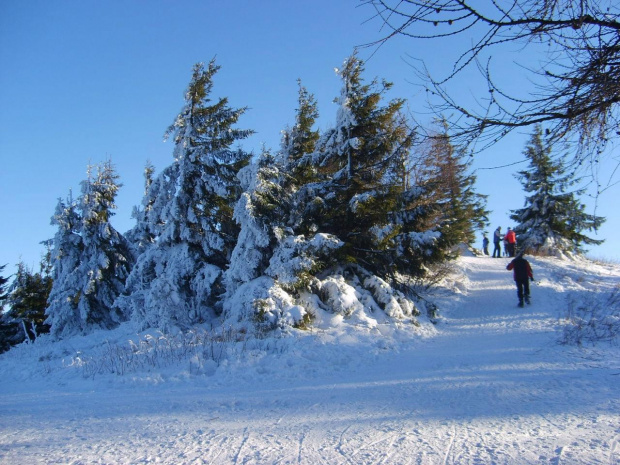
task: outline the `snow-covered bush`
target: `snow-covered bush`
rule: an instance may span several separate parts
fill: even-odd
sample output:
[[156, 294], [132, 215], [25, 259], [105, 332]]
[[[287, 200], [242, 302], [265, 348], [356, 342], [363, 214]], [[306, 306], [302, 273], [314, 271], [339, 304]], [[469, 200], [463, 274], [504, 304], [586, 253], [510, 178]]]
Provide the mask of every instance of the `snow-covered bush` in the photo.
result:
[[356, 324], [360, 322], [374, 326], [379, 322], [391, 321], [414, 321], [421, 314], [414, 300], [391, 286], [380, 278], [357, 266], [342, 267], [336, 266], [315, 275], [307, 272], [301, 272], [301, 278], [289, 280], [288, 286], [282, 286], [278, 278], [266, 276], [260, 277], [240, 286], [232, 297], [225, 302], [224, 307], [225, 324], [237, 327], [242, 327], [249, 332], [258, 329], [259, 336], [266, 331], [278, 328], [285, 331], [290, 327], [306, 329], [316, 320], [328, 320], [327, 315], [338, 315]]
[[592, 291], [587, 293], [585, 297], [573, 295], [568, 300], [568, 308], [564, 317], [560, 322], [563, 326], [562, 343], [575, 345], [592, 344], [603, 341], [613, 343], [620, 341], [620, 284], [609, 293]]
[[317, 279], [315, 295], [312, 300], [306, 293], [304, 300], [318, 307], [314, 312], [323, 311], [328, 313], [341, 315], [345, 318], [357, 322], [361, 321], [367, 324], [371, 319], [375, 324], [389, 320], [394, 321], [414, 321], [420, 312], [412, 298], [406, 296], [382, 279], [376, 276], [359, 266], [349, 266], [345, 267], [338, 267], [320, 275]]
[[326, 268], [332, 261], [330, 257], [336, 251], [343, 246], [343, 242], [333, 235], [319, 233], [309, 238], [302, 235], [285, 237], [278, 245], [271, 258], [265, 274], [275, 279], [284, 288], [292, 292], [309, 288], [315, 275]]
[[188, 331], [171, 333], [149, 332], [123, 343], [105, 341], [101, 344], [90, 349], [73, 354], [64, 363], [64, 368], [68, 369], [75, 368], [81, 371], [82, 377], [89, 378], [112, 374], [119, 376], [153, 371], [164, 372], [167, 367], [187, 365], [186, 372], [190, 375], [212, 375], [220, 364], [227, 360], [240, 357], [246, 350], [246, 335], [229, 327], [221, 327], [216, 330], [208, 330], [198, 327]]
[[275, 249], [263, 276], [250, 280], [239, 286], [224, 303], [224, 319], [227, 324], [253, 323], [262, 328], [286, 325], [297, 326], [308, 323], [309, 312], [297, 305], [295, 295], [317, 284], [314, 275], [324, 268], [332, 251], [338, 249], [342, 244], [337, 238], [323, 234], [317, 234], [308, 240], [303, 236], [284, 236]]

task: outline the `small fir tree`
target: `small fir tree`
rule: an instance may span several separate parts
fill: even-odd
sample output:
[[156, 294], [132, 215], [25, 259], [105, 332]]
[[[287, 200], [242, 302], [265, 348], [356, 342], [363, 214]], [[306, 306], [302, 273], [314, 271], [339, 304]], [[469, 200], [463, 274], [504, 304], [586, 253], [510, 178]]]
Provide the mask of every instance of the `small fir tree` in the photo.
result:
[[389, 217], [397, 232], [393, 239], [393, 245], [391, 259], [393, 266], [400, 274], [419, 280], [427, 279], [429, 271], [433, 265], [443, 262], [451, 257], [443, 239], [441, 230], [443, 213], [442, 206], [433, 185], [421, 177], [410, 157], [408, 160], [401, 160], [397, 179], [401, 181], [395, 209], [391, 212]]
[[127, 316], [114, 306], [114, 302], [123, 290], [134, 260], [129, 244], [125, 238], [111, 226], [110, 220], [116, 207], [114, 203], [118, 190], [122, 185], [118, 183], [118, 177], [111, 162], [107, 161], [96, 167], [96, 174], [82, 183], [81, 209], [82, 227], [81, 231], [83, 247], [80, 265], [76, 271], [83, 276], [82, 297], [79, 301], [78, 308], [85, 327], [109, 329], [126, 320]]
[[[23, 332], [20, 332], [19, 323], [10, 315], [10, 311], [4, 312], [4, 305], [6, 302], [8, 295], [8, 288], [9, 278], [2, 275], [0, 275], [0, 354], [10, 349], [10, 347], [22, 341]], [[6, 265], [0, 265], [0, 272], [3, 273]]]
[[284, 188], [288, 193], [292, 193], [304, 185], [317, 180], [317, 172], [311, 161], [309, 155], [313, 153], [320, 136], [319, 131], [313, 128], [319, 115], [317, 102], [312, 94], [311, 95], [298, 79], [298, 106], [293, 127], [288, 129], [283, 132], [281, 152], [282, 159], [287, 175], [284, 181]]
[[237, 288], [242, 284], [263, 275], [276, 246], [278, 233], [281, 229], [288, 213], [285, 204], [285, 197], [283, 191], [282, 165], [268, 149], [264, 148], [256, 162], [246, 168], [241, 178], [247, 178], [245, 191], [241, 196], [234, 210], [234, 218], [240, 226], [240, 232], [237, 243], [233, 251], [230, 265], [226, 272], [225, 280], [227, 296], [233, 295]]
[[565, 171], [562, 163], [551, 158], [552, 146], [544, 141], [542, 127], [538, 125], [523, 153], [529, 161], [529, 169], [519, 172], [516, 176], [522, 183], [525, 191], [530, 194], [526, 196], [524, 208], [512, 210], [510, 218], [518, 223], [515, 228], [519, 249], [549, 255], [557, 255], [567, 253], [583, 253], [583, 245], [595, 245], [604, 242], [587, 236], [582, 232], [595, 230], [603, 224], [605, 218], [585, 213], [585, 205], [577, 199], [586, 189], [568, 190], [579, 181]]
[[241, 233], [234, 252], [234, 258], [227, 273], [228, 281], [227, 286], [229, 294], [233, 293], [239, 285], [263, 274], [275, 249], [284, 238], [293, 234], [293, 227], [300, 233], [298, 226], [301, 219], [298, 209], [300, 189], [316, 180], [317, 174], [310, 157], [319, 137], [319, 132], [313, 128], [318, 115], [317, 102], [298, 79], [299, 91], [294, 125], [283, 132], [280, 152], [276, 156], [265, 147], [252, 169], [246, 173], [249, 179], [245, 191], [236, 207], [235, 218], [241, 226]]
[[49, 251], [41, 261], [39, 271], [35, 272], [28, 269], [22, 261], [18, 265], [18, 269], [11, 287], [8, 302], [11, 308], [9, 312], [11, 318], [20, 323], [20, 335], [22, 340], [26, 339], [32, 341], [42, 334], [49, 332], [49, 327], [45, 322], [45, 311], [52, 285], [50, 255]]
[[135, 226], [124, 235], [131, 246], [135, 256], [139, 256], [143, 252], [154, 242], [155, 234], [152, 232], [147, 219], [149, 214], [153, 207], [153, 199], [149, 194], [153, 181], [155, 169], [151, 162], [147, 161], [144, 171], [145, 186], [144, 195], [141, 207], [133, 207], [132, 216], [136, 221]]
[[[257, 161], [241, 173], [245, 190], [235, 209], [235, 218], [241, 226], [241, 231], [226, 278], [227, 295], [224, 304], [225, 318], [232, 322], [243, 321], [270, 325], [281, 322], [288, 309], [294, 307], [295, 298], [287, 293], [299, 285], [299, 275], [315, 261], [311, 259], [301, 264], [300, 253], [308, 250], [314, 233], [303, 229], [303, 200], [309, 191], [307, 187], [317, 180], [317, 170], [313, 165], [311, 156], [320, 133], [312, 128], [319, 113], [313, 96], [299, 83], [298, 104], [294, 125], [283, 132], [281, 150], [275, 155], [265, 147]], [[288, 320], [292, 325], [304, 320], [304, 314], [302, 310]], [[313, 258], [328, 253], [331, 247], [327, 246], [312, 254]], [[308, 236], [298, 235], [303, 230]], [[276, 301], [280, 303], [272, 305]]]

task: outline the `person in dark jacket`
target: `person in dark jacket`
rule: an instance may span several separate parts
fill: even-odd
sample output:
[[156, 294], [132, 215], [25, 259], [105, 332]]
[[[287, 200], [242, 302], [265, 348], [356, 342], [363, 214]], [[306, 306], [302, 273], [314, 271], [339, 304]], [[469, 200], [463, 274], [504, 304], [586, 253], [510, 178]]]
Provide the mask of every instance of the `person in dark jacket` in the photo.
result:
[[483, 253], [488, 256], [489, 254], [488, 248], [489, 244], [489, 240], [485, 233], [485, 235], [483, 237], [483, 243], [482, 241], [483, 247]]
[[495, 231], [493, 237], [494, 249], [493, 254], [493, 258], [498, 257], [496, 258], [501, 258], [501, 253], [500, 242], [502, 239], [501, 227], [498, 227]]
[[513, 270], [514, 281], [515, 281], [517, 288], [517, 292], [519, 301], [518, 306], [523, 308], [524, 304], [524, 299], [527, 304], [531, 304], [530, 297], [530, 293], [529, 282], [534, 280], [532, 269], [528, 261], [523, 256], [523, 252], [522, 252], [508, 264], [506, 268], [508, 270]]

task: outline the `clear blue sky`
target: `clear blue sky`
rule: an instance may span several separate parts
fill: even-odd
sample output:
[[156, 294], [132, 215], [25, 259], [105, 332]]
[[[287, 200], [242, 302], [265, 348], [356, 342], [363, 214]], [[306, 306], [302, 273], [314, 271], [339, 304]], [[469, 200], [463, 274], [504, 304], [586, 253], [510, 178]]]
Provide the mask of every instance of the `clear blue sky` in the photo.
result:
[[[366, 22], [374, 12], [356, 0], [233, 0], [227, 1], [189, 0], [170, 1], [66, 0], [0, 0], [0, 264], [9, 264], [6, 271], [13, 272], [20, 258], [28, 265], [37, 265], [44, 248], [38, 243], [55, 235], [50, 222], [58, 198], [67, 196], [71, 188], [77, 197], [88, 164], [112, 159], [122, 183], [113, 224], [121, 233], [132, 227], [131, 208], [140, 203], [143, 193], [143, 168], [148, 158], [159, 171], [172, 162], [172, 144], [161, 139], [183, 104], [183, 97], [194, 63], [215, 58], [222, 68], [215, 78], [214, 97], [228, 97], [233, 107], [250, 106], [239, 127], [257, 130], [257, 135], [243, 143], [243, 147], [258, 152], [262, 144], [277, 149], [281, 130], [293, 121], [297, 100], [297, 77], [317, 97], [321, 114], [319, 127], [325, 129], [334, 121], [336, 109], [332, 102], [341, 85], [334, 71], [356, 47], [379, 37], [378, 22]], [[401, 39], [390, 42], [371, 56], [372, 50], [362, 49], [359, 56], [368, 60], [366, 78], [383, 77], [395, 84], [391, 96], [409, 99], [412, 112], [424, 111], [412, 68], [402, 59], [407, 55], [421, 58], [441, 70], [450, 64], [451, 46]], [[513, 177], [514, 167], [491, 170], [478, 170], [478, 192], [489, 195], [489, 207], [492, 211], [490, 231], [512, 225], [506, 213], [523, 205], [522, 187]], [[609, 219], [597, 237], [607, 238], [607, 244], [590, 250], [593, 256], [620, 259], [618, 208], [612, 203], [620, 191], [617, 187], [600, 198], [597, 213]], [[498, 144], [476, 158], [476, 169], [504, 165], [520, 160], [529, 131]]]

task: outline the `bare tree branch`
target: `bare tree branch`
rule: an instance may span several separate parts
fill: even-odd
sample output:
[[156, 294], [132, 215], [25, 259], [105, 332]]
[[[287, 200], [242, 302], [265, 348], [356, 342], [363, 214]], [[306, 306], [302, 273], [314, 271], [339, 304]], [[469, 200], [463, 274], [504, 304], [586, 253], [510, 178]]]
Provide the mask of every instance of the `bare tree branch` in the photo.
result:
[[[449, 121], [452, 140], [477, 152], [495, 143], [514, 129], [544, 123], [549, 140], [573, 142], [575, 162], [595, 157], [603, 151], [609, 141], [620, 139], [620, 117], [618, 106], [620, 99], [620, 4], [615, 0], [362, 0], [364, 4], [372, 6], [381, 23], [383, 36], [365, 46], [376, 47], [398, 35], [417, 40], [430, 40], [451, 37], [474, 37], [470, 45], [465, 45], [453, 64], [452, 71], [442, 77], [433, 76], [424, 63], [415, 69], [426, 91], [439, 102], [432, 110], [439, 115], [453, 115]], [[546, 56], [539, 69], [522, 69], [525, 75], [531, 76], [532, 88], [526, 95], [515, 95], [502, 89], [507, 86], [493, 79], [490, 54], [501, 46], [512, 43], [521, 45], [524, 51], [537, 46], [536, 42], [548, 45]], [[476, 66], [488, 90], [488, 95], [477, 96], [476, 105], [462, 103], [464, 98], [452, 96], [448, 85], [459, 78], [464, 70]]]

